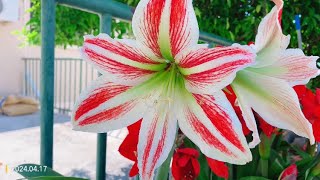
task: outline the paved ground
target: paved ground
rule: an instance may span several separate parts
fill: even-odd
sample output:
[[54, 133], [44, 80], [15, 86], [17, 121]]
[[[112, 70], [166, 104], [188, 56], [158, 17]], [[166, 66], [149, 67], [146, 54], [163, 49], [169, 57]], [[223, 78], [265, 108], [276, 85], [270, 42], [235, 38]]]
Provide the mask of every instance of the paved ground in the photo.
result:
[[[69, 122], [69, 116], [55, 115], [54, 138], [54, 169], [63, 174], [69, 176], [74, 176], [94, 179], [95, 175], [96, 141], [96, 134], [73, 131]], [[14, 117], [15, 118], [0, 115], [0, 162], [12, 168], [19, 164], [28, 163], [39, 163], [40, 145], [39, 113], [35, 114], [26, 116]], [[127, 132], [126, 128], [121, 130], [113, 131], [108, 134], [107, 161], [107, 180], [122, 180], [129, 179], [127, 175], [132, 162], [122, 157], [117, 150]], [[7, 179], [10, 180], [21, 177], [19, 175], [12, 171], [6, 174], [3, 167], [0, 167], [0, 179], [3, 180]]]

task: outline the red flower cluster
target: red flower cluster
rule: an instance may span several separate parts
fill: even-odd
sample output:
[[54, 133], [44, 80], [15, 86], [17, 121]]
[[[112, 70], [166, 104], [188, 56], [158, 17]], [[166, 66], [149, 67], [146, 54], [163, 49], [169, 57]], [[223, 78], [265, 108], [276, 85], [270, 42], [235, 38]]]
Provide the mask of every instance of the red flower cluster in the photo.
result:
[[[196, 149], [190, 148], [180, 148], [175, 151], [175, 152], [173, 156], [172, 167], [172, 174], [175, 180], [192, 180], [196, 179], [200, 172], [200, 165], [198, 161], [199, 153]], [[220, 177], [227, 179], [229, 175], [228, 172], [228, 166], [223, 162], [206, 157], [209, 166], [213, 173]]]
[[200, 165], [198, 161], [199, 153], [196, 149], [190, 148], [180, 148], [182, 149], [177, 149], [174, 153], [172, 163], [172, 174], [175, 180], [192, 180], [196, 179], [200, 172]]
[[320, 142], [320, 89], [316, 89], [316, 93], [314, 94], [311, 90], [307, 89], [305, 85], [299, 85], [294, 87], [295, 90], [297, 94], [301, 105], [302, 111], [307, 119], [309, 120], [313, 127], [313, 131], [315, 138], [316, 142]]

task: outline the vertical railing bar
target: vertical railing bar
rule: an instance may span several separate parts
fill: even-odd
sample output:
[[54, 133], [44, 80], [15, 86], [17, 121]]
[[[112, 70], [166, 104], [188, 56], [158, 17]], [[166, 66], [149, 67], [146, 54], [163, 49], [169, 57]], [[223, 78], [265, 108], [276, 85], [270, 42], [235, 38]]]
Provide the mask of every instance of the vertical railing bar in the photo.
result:
[[34, 61], [36, 60], [32, 59], [31, 62], [31, 70], [30, 81], [32, 93], [31, 92], [32, 97], [36, 97], [35, 94], [34, 90], [35, 92], [34, 85]]
[[29, 96], [32, 96], [32, 86], [30, 81], [32, 68], [31, 63], [31, 59], [28, 64], [29, 64], [29, 70], [28, 77], [29, 91]]
[[57, 68], [58, 65], [56, 59], [54, 63], [55, 70], [54, 85], [55, 88], [54, 93], [54, 111], [57, 107], [57, 97], [58, 93], [57, 95], [58, 90], [57, 92], [58, 85], [57, 87], [57, 81], [58, 67]]
[[78, 73], [77, 69], [78, 61], [80, 60], [74, 60], [74, 71], [75, 69], [74, 76], [74, 92], [73, 90], [74, 94], [72, 104], [72, 109], [74, 104], [75, 103], [77, 91], [76, 92], [77, 82], [77, 76], [78, 78], [77, 73]]
[[24, 85], [24, 95], [27, 96], [27, 59], [24, 59], [24, 82], [25, 80]]
[[36, 80], [35, 76], [36, 78], [36, 71], [35, 73], [36, 69], [35, 64], [36, 64], [36, 60], [34, 59], [33, 59], [32, 64], [33, 70], [32, 77], [33, 91], [33, 97], [37, 97], [36, 88], [36, 83], [35, 78]]
[[37, 99], [41, 98], [40, 97], [39, 93], [38, 93], [40, 85], [39, 79], [40, 79], [39, 75], [40, 76], [39, 70], [40, 72], [40, 61], [38, 60], [36, 60], [36, 87], [37, 93], [36, 91], [37, 95]]
[[31, 59], [28, 64], [29, 66], [28, 82], [29, 86], [29, 95], [32, 96], [32, 87], [30, 81], [32, 70], [32, 65], [31, 61], [32, 63]]
[[59, 62], [59, 105], [58, 112], [61, 113], [62, 105], [62, 61], [60, 60], [56, 61]]
[[40, 100], [41, 102], [41, 110], [40, 117], [41, 123], [40, 127], [41, 135], [40, 160], [41, 165], [44, 165], [52, 168], [53, 164], [53, 107], [54, 85], [54, 63], [55, 29], [55, 0], [41, 0], [41, 94]]
[[[105, 180], [106, 174], [106, 158], [107, 138], [107, 133], [98, 133], [97, 138], [97, 149], [96, 168], [96, 180]], [[113, 16], [106, 14], [104, 14], [100, 16], [100, 33], [105, 33], [109, 34], [111, 33], [112, 17]]]
[[32, 66], [32, 60], [30, 60], [29, 65], [29, 72], [28, 76], [29, 90], [29, 95], [32, 96], [32, 91], [33, 93], [32, 89], [32, 85], [30, 80], [31, 80]]
[[33, 64], [32, 62], [33, 66], [32, 80], [33, 88], [33, 93], [34, 95], [32, 96], [36, 98], [37, 96], [37, 92], [35, 91], [37, 91], [36, 76], [36, 69], [37, 71], [36, 66], [36, 59], [33, 59]]
[[28, 83], [28, 81], [30, 74], [29, 76], [30, 72], [29, 74], [30, 70], [30, 61], [28, 61], [27, 64], [27, 75], [26, 73], [27, 77], [27, 96], [30, 96], [30, 83]]
[[63, 60], [62, 59], [64, 70], [64, 77], [63, 75], [64, 79], [63, 77], [64, 83], [64, 89], [63, 94], [64, 92], [63, 108], [63, 112], [65, 115], [66, 107], [66, 94], [67, 88], [66, 90], [67, 82], [67, 61]]
[[85, 66], [85, 87], [87, 87], [88, 79], [88, 64], [86, 61]]
[[83, 65], [83, 61], [81, 58], [80, 65], [80, 69], [79, 73], [80, 73], [79, 77], [80, 81], [79, 82], [79, 95], [81, 93], [82, 89], [82, 80], [83, 82], [82, 74], [83, 70], [82, 63]]
[[95, 68], [91, 67], [91, 77], [90, 81], [93, 81], [94, 79], [94, 69]]
[[68, 82], [69, 86], [69, 96], [68, 101], [69, 99], [68, 106], [68, 114], [71, 110], [71, 91], [72, 83], [73, 85], [71, 78], [72, 80], [72, 62], [73, 61], [69, 60], [69, 79], [68, 77], [69, 81], [69, 84]]

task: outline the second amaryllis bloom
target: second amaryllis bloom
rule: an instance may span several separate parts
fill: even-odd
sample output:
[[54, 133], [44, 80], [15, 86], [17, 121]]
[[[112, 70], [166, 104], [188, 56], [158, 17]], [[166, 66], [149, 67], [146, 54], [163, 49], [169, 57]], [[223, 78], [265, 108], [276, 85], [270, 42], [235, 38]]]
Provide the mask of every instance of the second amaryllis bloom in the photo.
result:
[[295, 90], [298, 96], [302, 110], [305, 116], [309, 121], [312, 124], [314, 137], [316, 142], [320, 142], [320, 89], [316, 89], [315, 95], [310, 89], [309, 89], [304, 85], [299, 85], [294, 87]]
[[258, 33], [256, 37], [254, 48], [257, 51], [256, 64], [238, 72], [237, 76], [231, 85], [238, 98], [238, 103], [247, 126], [253, 133], [253, 140], [250, 144], [251, 147], [256, 146], [260, 141], [256, 123], [252, 109], [260, 115], [265, 121], [273, 126], [284, 129], [290, 130], [299, 135], [310, 139], [310, 143], [314, 143], [314, 138], [311, 125], [302, 113], [297, 95], [292, 87], [294, 85], [307, 83], [310, 79], [318, 75], [319, 71], [316, 66], [317, 56], [305, 56], [301, 49], [287, 49], [291, 37], [283, 35], [280, 23], [283, 5], [283, 0], [272, 0], [276, 5], [266, 17], [264, 17], [258, 28]]
[[195, 143], [206, 156], [221, 161], [237, 164], [244, 164], [252, 159], [246, 140], [242, 132], [240, 123], [233, 109], [221, 89], [232, 82], [237, 71], [249, 66], [254, 62], [255, 56], [250, 47], [237, 45], [226, 47], [211, 49], [204, 45], [197, 44], [199, 37], [199, 30], [195, 14], [192, 5], [192, 0], [141, 0], [135, 11], [132, 22], [133, 30], [136, 40], [116, 40], [103, 33], [98, 36], [86, 36], [82, 50], [83, 58], [93, 65], [101, 72], [102, 76], [81, 94], [75, 105], [72, 117], [73, 126], [75, 130], [94, 132], [104, 132], [128, 126], [143, 118], [139, 135], [139, 139], [137, 152], [139, 173], [142, 179], [152, 179], [155, 169], [164, 162], [173, 146], [178, 125], [185, 135]]

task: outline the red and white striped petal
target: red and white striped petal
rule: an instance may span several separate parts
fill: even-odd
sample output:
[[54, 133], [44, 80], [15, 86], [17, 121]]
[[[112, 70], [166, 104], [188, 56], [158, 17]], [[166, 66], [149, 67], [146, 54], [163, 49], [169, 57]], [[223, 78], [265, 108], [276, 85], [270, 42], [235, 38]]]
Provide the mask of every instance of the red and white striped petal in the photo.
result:
[[182, 132], [195, 143], [206, 156], [217, 160], [234, 164], [244, 164], [252, 160], [252, 156], [242, 131], [241, 124], [231, 105], [222, 91], [219, 91], [212, 95], [205, 95], [185, 93], [182, 97], [186, 103], [182, 105], [178, 114], [177, 112], [179, 126]]
[[289, 86], [287, 82], [281, 79], [275, 78], [250, 71], [244, 70], [237, 74], [237, 77], [232, 84], [232, 86], [235, 92], [245, 98], [245, 102], [256, 112], [268, 123], [273, 126], [284, 129], [290, 130], [299, 135], [303, 137], [309, 138], [311, 143], [313, 144], [315, 140], [313, 134], [312, 127], [308, 120], [304, 116], [301, 110], [298, 98], [293, 88]]
[[182, 53], [177, 56], [177, 61], [179, 68], [180, 72], [185, 76], [186, 82], [186, 87], [190, 92], [202, 94], [209, 94], [213, 93], [222, 89], [232, 82], [237, 72], [238, 71], [253, 64], [255, 58], [255, 54], [251, 48], [247, 46], [241, 46], [236, 44], [229, 47], [224, 47], [214, 48], [210, 49], [201, 45]]
[[90, 86], [87, 90], [83, 91], [75, 104], [72, 116], [72, 120], [73, 128], [76, 130], [92, 132], [104, 132], [121, 128], [132, 124], [142, 118], [145, 111], [149, 103], [148, 101], [152, 99], [154, 86], [152, 84], [160, 83], [161, 78], [154, 78], [140, 86], [134, 87], [116, 84], [111, 82], [106, 78], [102, 76]]
[[106, 75], [111, 82], [115, 82], [120, 84], [129, 85], [136, 85], [141, 83], [150, 78], [154, 73], [163, 69], [166, 67], [166, 64], [162, 64], [160, 59], [155, 56], [155, 55], [142, 45], [135, 41], [115, 40], [111, 38], [106, 34], [101, 34], [97, 37], [91, 36], [86, 36], [85, 41], [82, 48], [82, 53], [83, 59], [87, 60], [89, 63], [94, 65], [102, 74]]
[[305, 56], [302, 50], [298, 49], [288, 49], [284, 51], [282, 51], [282, 52], [277, 60], [272, 65], [261, 68], [255, 70], [259, 73], [278, 78], [283, 79], [290, 83], [291, 85], [292, 86], [304, 84], [308, 83], [310, 79], [316, 77], [320, 72], [316, 65], [316, 62], [319, 57], [317, 56]]
[[136, 9], [132, 20], [133, 32], [137, 40], [141, 42], [152, 50], [158, 57], [162, 57], [172, 61], [175, 55], [182, 51], [189, 46], [196, 45], [199, 38], [199, 30], [197, 21], [192, 4], [192, 0], [141, 0]]
[[152, 108], [148, 109], [147, 112], [144, 116], [139, 134], [138, 153], [138, 163], [140, 178], [143, 179], [153, 179], [154, 174], [154, 170], [162, 164], [166, 159], [168, 155], [171, 150], [174, 143], [177, 130], [177, 121], [175, 117], [174, 112], [169, 104], [163, 101], [157, 101]]
[[[233, 91], [236, 93], [237, 99], [236, 101], [242, 113], [242, 116], [245, 122], [246, 126], [252, 133], [252, 140], [249, 144], [249, 148], [253, 148], [261, 142], [259, 135], [259, 134], [256, 121], [254, 115], [250, 106], [247, 102], [247, 100], [245, 96], [241, 93], [238, 93], [236, 88], [233, 88]], [[233, 86], [233, 84], [230, 85]]]
[[281, 20], [283, 5], [283, 0], [272, 0], [276, 5], [262, 20], [258, 28], [258, 32], [256, 36], [255, 43], [255, 47], [258, 55], [257, 58], [257, 63], [254, 67], [262, 67], [271, 64], [275, 61], [279, 51], [286, 49], [289, 44], [290, 40], [290, 35], [287, 36], [283, 35], [281, 25]]

